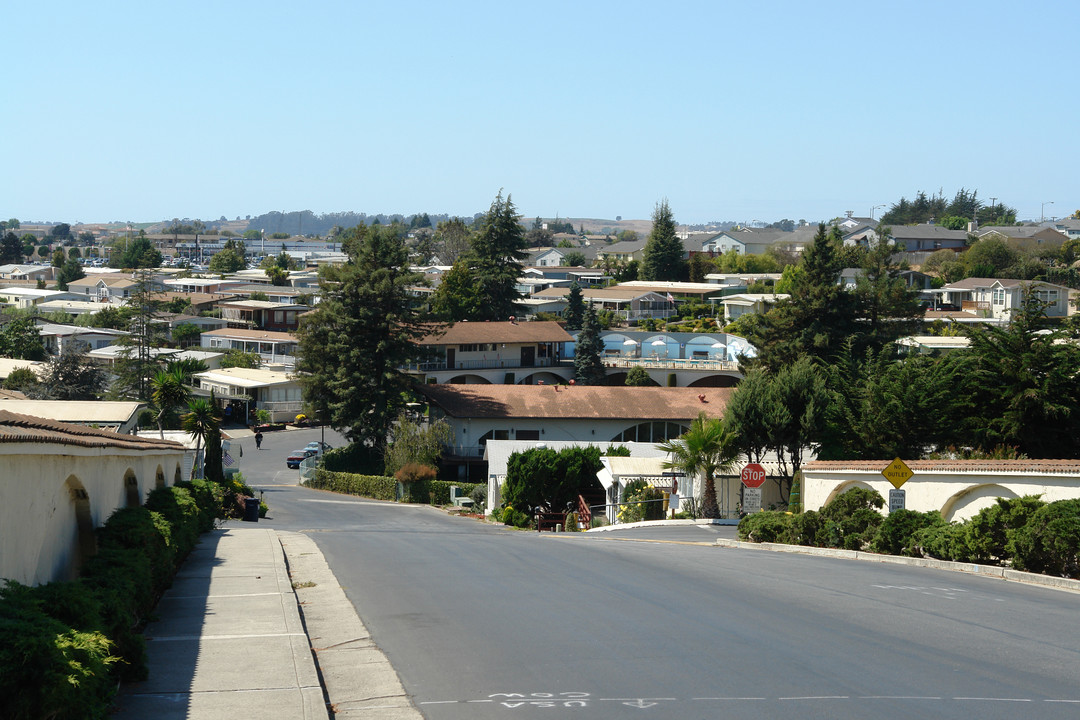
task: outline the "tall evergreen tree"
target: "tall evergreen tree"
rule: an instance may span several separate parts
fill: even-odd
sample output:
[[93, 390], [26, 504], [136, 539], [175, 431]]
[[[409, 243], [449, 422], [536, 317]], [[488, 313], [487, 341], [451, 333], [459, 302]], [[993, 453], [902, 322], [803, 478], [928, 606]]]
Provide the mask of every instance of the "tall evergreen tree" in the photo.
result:
[[4, 234], [2, 241], [0, 241], [0, 264], [13, 264], [21, 262], [23, 257], [23, 244], [17, 235], [10, 231]]
[[600, 326], [593, 306], [589, 303], [585, 308], [582, 328], [577, 338], [574, 361], [576, 380], [586, 385], [603, 385], [606, 374], [602, 361], [602, 353], [603, 347], [600, 334]]
[[338, 267], [325, 268], [321, 286], [324, 300], [304, 318], [299, 329], [298, 377], [304, 388], [310, 415], [324, 420], [352, 440], [371, 448], [375, 457], [382, 458], [391, 425], [404, 406], [410, 381], [402, 369], [421, 354], [415, 341], [430, 331], [429, 316], [416, 305], [410, 288], [423, 283], [423, 277], [409, 268], [407, 247], [394, 229], [387, 227], [359, 227], [354, 242], [345, 243], [349, 261]]
[[567, 330], [580, 330], [584, 319], [585, 305], [581, 288], [576, 281], [571, 284], [569, 289], [568, 300], [568, 304], [564, 314], [565, 325]]
[[482, 220], [478, 234], [474, 236], [467, 260], [475, 278], [477, 290], [483, 301], [477, 309], [477, 315], [473, 320], [506, 320], [517, 314], [514, 303], [522, 297], [515, 287], [523, 269], [523, 261], [527, 258], [525, 230], [518, 220], [516, 210], [509, 194], [504, 201], [500, 191]]
[[651, 281], [677, 281], [685, 279], [684, 246], [676, 234], [676, 224], [668, 202], [665, 198], [656, 205], [652, 216], [653, 226], [642, 253], [642, 262], [640, 268], [640, 279]]

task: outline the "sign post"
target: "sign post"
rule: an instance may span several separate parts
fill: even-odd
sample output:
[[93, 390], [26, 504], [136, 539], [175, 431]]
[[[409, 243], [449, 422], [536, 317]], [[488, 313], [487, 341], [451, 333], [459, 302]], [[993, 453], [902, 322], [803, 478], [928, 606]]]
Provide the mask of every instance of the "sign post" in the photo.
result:
[[742, 509], [744, 513], [752, 513], [760, 511], [762, 491], [760, 489], [766, 478], [766, 471], [760, 464], [750, 463], [743, 468], [740, 474], [740, 479], [744, 487]]
[[913, 471], [897, 456], [881, 473], [894, 487], [889, 494], [889, 513], [906, 508], [906, 491], [900, 488], [913, 476]]

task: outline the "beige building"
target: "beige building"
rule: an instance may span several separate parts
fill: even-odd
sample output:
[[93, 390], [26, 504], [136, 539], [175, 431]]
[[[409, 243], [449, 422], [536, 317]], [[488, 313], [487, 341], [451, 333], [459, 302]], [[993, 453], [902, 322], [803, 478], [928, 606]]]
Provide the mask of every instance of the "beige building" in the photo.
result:
[[95, 530], [118, 508], [141, 505], [153, 489], [170, 485], [181, 478], [185, 449], [179, 443], [129, 436], [0, 410], [0, 499], [0, 577], [32, 585], [74, 577], [82, 563], [96, 552]]

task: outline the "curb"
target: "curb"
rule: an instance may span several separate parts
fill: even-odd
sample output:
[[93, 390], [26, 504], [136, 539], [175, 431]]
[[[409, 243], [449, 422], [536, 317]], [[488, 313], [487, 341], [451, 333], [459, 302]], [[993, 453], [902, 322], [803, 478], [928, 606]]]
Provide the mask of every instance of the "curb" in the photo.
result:
[[913, 558], [831, 548], [821, 548], [773, 543], [755, 543], [724, 539], [716, 539], [715, 546], [737, 549], [754, 549], [779, 552], [875, 562], [937, 569], [996, 578], [1074, 592], [1080, 592], [1080, 580], [1024, 572], [998, 566], [956, 562], [925, 558]]
[[591, 533], [633, 529], [645, 527], [650, 528], [666, 526], [718, 525], [736, 526], [739, 520], [715, 519], [679, 519], [675, 520], [642, 521], [631, 523], [621, 523], [588, 529], [584, 532]]
[[423, 716], [413, 705], [389, 660], [374, 642], [314, 541], [303, 533], [276, 531], [283, 549], [301, 616], [326, 697], [328, 710], [333, 718], [375, 718], [381, 720], [422, 720]]

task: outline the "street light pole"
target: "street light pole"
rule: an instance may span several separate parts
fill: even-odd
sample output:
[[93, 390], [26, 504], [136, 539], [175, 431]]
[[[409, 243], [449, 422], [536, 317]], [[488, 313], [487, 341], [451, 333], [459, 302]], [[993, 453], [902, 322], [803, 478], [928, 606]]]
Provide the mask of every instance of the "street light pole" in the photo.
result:
[[874, 221], [874, 214], [876, 210], [877, 209], [887, 207], [884, 205], [876, 205], [871, 207], [870, 219]]
[[1045, 215], [1044, 211], [1047, 204], [1054, 204], [1054, 201], [1044, 201], [1041, 206], [1041, 218], [1040, 222], [1045, 222]]

